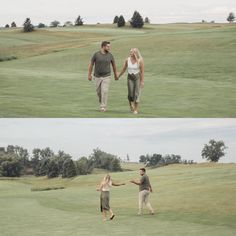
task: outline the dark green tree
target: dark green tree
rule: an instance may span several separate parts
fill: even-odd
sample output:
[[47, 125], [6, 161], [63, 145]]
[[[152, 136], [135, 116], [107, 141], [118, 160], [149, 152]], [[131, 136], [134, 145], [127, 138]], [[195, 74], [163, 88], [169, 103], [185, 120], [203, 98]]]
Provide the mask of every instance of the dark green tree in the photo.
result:
[[147, 17], [146, 16], [144, 21], [146, 24], [150, 24], [150, 19]]
[[23, 25], [23, 31], [26, 32], [30, 32], [34, 31], [34, 27], [31, 23], [31, 22], [30, 18], [26, 18], [26, 19]]
[[143, 19], [139, 12], [135, 11], [131, 19], [130, 23], [133, 28], [142, 28], [144, 24], [144, 23]]
[[117, 24], [119, 19], [119, 17], [117, 16], [115, 16], [113, 22], [113, 24]]
[[57, 158], [53, 158], [49, 160], [47, 167], [46, 174], [47, 172], [47, 177], [49, 178], [53, 178], [58, 177], [60, 173], [58, 163], [56, 159]]
[[78, 176], [79, 175], [85, 175], [91, 173], [92, 170], [89, 167], [89, 162], [87, 158], [85, 157], [80, 158], [78, 161], [75, 162], [77, 171]]
[[225, 154], [225, 149], [227, 149], [223, 141], [216, 141], [212, 139], [212, 140], [209, 141], [209, 144], [205, 144], [201, 154], [203, 159], [207, 159], [209, 161], [214, 162], [218, 162], [220, 158], [224, 156]]
[[147, 163], [149, 158], [148, 155], [144, 156], [146, 155], [141, 155], [139, 158], [139, 162], [142, 163], [146, 164]]
[[12, 22], [11, 25], [11, 27], [16, 27], [16, 23], [14, 22]]
[[38, 26], [38, 28], [45, 28], [47, 26], [45, 24], [41, 23], [39, 23]]
[[230, 24], [231, 23], [235, 20], [235, 16], [233, 12], [230, 12], [228, 18], [227, 16], [227, 20]]
[[74, 160], [69, 159], [67, 160], [63, 163], [62, 176], [64, 178], [69, 178], [73, 177], [77, 175], [76, 171], [76, 167], [74, 162], [72, 161]]
[[52, 27], [58, 27], [60, 24], [60, 22], [56, 20], [54, 21], [52, 21], [50, 25]]
[[0, 176], [9, 177], [17, 177], [21, 176], [23, 168], [23, 166], [20, 160], [17, 156], [17, 155], [13, 153], [12, 154], [2, 153], [1, 151], [0, 156]]
[[75, 26], [82, 26], [84, 24], [83, 20], [80, 15], [79, 15], [75, 21]]
[[118, 27], [122, 27], [125, 26], [125, 20], [123, 16], [121, 15], [118, 19], [117, 25]]

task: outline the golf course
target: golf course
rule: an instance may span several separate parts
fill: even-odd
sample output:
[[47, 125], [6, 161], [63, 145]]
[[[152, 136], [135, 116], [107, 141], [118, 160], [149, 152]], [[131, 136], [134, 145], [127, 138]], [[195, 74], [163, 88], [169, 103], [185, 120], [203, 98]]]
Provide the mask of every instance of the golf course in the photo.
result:
[[[226, 118], [236, 117], [236, 56], [236, 24], [217, 24], [211, 23], [182, 24], [147, 24], [141, 29], [132, 29], [129, 25], [118, 29], [116, 25], [108, 24], [86, 25], [78, 27], [63, 27], [38, 29], [30, 33], [23, 33], [21, 28], [7, 29], [0, 29], [0, 118], [33, 117], [61, 118], [67, 117], [86, 118], [112, 118], [151, 117], [156, 118], [163, 117]], [[130, 112], [127, 99], [127, 83], [126, 74], [121, 77], [119, 81], [112, 80], [109, 92], [108, 111], [104, 113], [99, 112], [99, 106], [94, 83], [87, 80], [88, 65], [94, 52], [98, 51], [102, 40], [109, 40], [112, 47], [111, 51], [115, 58], [118, 70], [120, 71], [125, 58], [128, 57], [130, 48], [138, 47], [143, 57], [145, 65], [145, 84], [141, 94], [140, 112], [137, 116]], [[95, 230], [98, 226], [95, 216], [89, 216], [86, 220], [88, 225]], [[141, 224], [133, 222], [133, 219], [125, 218], [123, 225], [133, 224], [140, 228]], [[68, 228], [71, 219], [66, 218], [67, 223], [58, 225]], [[80, 218], [76, 212], [74, 220], [80, 223]], [[155, 228], [159, 229], [158, 220]], [[186, 215], [181, 217], [190, 218]], [[16, 185], [17, 189], [21, 185]], [[30, 200], [28, 204], [33, 204]], [[22, 229], [26, 227], [22, 224]], [[74, 206], [71, 202], [73, 211]], [[64, 216], [68, 216], [66, 212]]]
[[0, 236], [11, 236], [48, 235], [52, 236], [79, 235], [159, 235], [171, 236], [175, 235], [202, 236], [220, 236], [224, 235], [231, 236], [236, 235], [236, 202], [236, 164], [217, 164], [207, 163], [188, 165], [171, 165], [159, 168], [146, 170], [154, 191], [151, 195], [150, 201], [155, 210], [155, 215], [149, 215], [147, 209], [142, 216], [137, 216], [138, 200], [138, 187], [128, 181], [132, 179], [139, 179], [139, 164], [132, 164], [126, 163], [125, 168], [131, 170], [117, 173], [111, 173], [114, 182], [126, 182], [126, 185], [112, 188], [111, 193], [111, 206], [116, 216], [112, 221], [103, 222], [99, 206], [99, 193], [96, 189], [104, 174], [100, 172], [68, 179], [25, 176], [20, 178], [0, 178]]

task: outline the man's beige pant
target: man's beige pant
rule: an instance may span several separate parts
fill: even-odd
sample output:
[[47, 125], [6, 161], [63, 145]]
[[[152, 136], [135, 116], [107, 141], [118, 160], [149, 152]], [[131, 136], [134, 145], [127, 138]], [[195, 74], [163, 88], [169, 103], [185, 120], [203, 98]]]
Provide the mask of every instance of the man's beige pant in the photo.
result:
[[154, 211], [149, 201], [149, 197], [150, 193], [148, 190], [142, 190], [144, 191], [140, 191], [139, 194], [139, 210], [138, 214], [142, 214], [143, 207], [144, 203], [149, 210], [150, 212], [151, 213], [155, 212]]
[[95, 82], [96, 86], [96, 91], [99, 99], [100, 107], [101, 108], [106, 108], [107, 106], [108, 95], [109, 85], [111, 80], [111, 76], [106, 76], [108, 77], [94, 77]]

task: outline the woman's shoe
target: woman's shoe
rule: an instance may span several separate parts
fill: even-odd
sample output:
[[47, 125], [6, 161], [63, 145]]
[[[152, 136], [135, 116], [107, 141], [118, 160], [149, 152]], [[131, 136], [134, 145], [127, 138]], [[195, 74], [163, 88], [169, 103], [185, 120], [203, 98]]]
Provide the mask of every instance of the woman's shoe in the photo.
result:
[[115, 216], [114, 213], [110, 218], [110, 220], [113, 220]]

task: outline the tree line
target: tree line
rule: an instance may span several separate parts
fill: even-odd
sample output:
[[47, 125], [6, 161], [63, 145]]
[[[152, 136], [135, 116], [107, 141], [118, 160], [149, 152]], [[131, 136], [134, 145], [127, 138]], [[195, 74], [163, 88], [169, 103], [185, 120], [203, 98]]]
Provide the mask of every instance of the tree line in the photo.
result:
[[[128, 21], [132, 28], [142, 28], [145, 22], [146, 24], [150, 23], [150, 19], [147, 17], [143, 18], [139, 12], [138, 11], [134, 11], [132, 18]], [[76, 18], [74, 24], [70, 21], [66, 21], [63, 25], [63, 27], [70, 26], [81, 26], [85, 23], [80, 15]], [[117, 27], [122, 27], [126, 25], [126, 22], [123, 16], [124, 15], [117, 16], [119, 15], [116, 15], [113, 20], [113, 24], [117, 24]], [[35, 26], [31, 24], [31, 22], [30, 18], [26, 18], [25, 22], [23, 24], [23, 31], [26, 32], [30, 32], [34, 30]], [[233, 12], [230, 12], [226, 19], [229, 23], [231, 23], [235, 21], [235, 16]], [[50, 23], [50, 27], [56, 27], [60, 26], [60, 22], [56, 20], [55, 20]], [[17, 26], [14, 20], [11, 24], [6, 24], [4, 28], [8, 28], [13, 27], [11, 28], [17, 27]], [[35, 27], [42, 28], [46, 27], [45, 23], [40, 23]], [[202, 19], [202, 23], [206, 23], [206, 21]], [[215, 23], [215, 21], [211, 21], [211, 23]]]
[[32, 155], [29, 154], [28, 150], [20, 146], [8, 145], [7, 148], [1, 147], [0, 150], [0, 176], [7, 177], [19, 177], [23, 175], [47, 176], [48, 178], [52, 178], [61, 176], [63, 178], [68, 178], [73, 177], [79, 175], [83, 175], [90, 174], [94, 168], [100, 168], [105, 169], [109, 171], [122, 171], [120, 163], [120, 159], [116, 156], [105, 152], [99, 149], [94, 149], [92, 154], [88, 157], [83, 157], [77, 160], [73, 160], [71, 155], [68, 154], [63, 151], [58, 151], [58, 153], [54, 153], [49, 147], [42, 149], [36, 148], [32, 150]]
[[192, 160], [182, 160], [180, 155], [170, 154], [164, 155], [164, 156], [161, 154], [155, 154], [157, 153], [150, 155], [149, 154], [143, 155], [142, 154], [139, 158], [139, 162], [145, 164], [145, 166], [150, 167], [159, 167], [168, 165], [173, 164], [195, 164], [197, 163]]
[[[197, 163], [192, 160], [182, 160], [180, 155], [170, 154], [163, 156], [160, 154], [153, 154], [151, 155], [147, 154], [145, 155], [141, 155], [139, 158], [139, 162], [144, 164], [148, 167], [156, 167], [163, 166], [171, 164], [195, 164]], [[217, 162], [219, 161], [221, 157], [225, 156], [226, 152], [224, 151], [229, 147], [226, 147], [224, 142], [222, 140], [218, 141], [211, 139], [208, 144], [205, 144], [202, 150], [201, 154], [202, 158], [207, 160], [208, 161], [213, 162]]]

